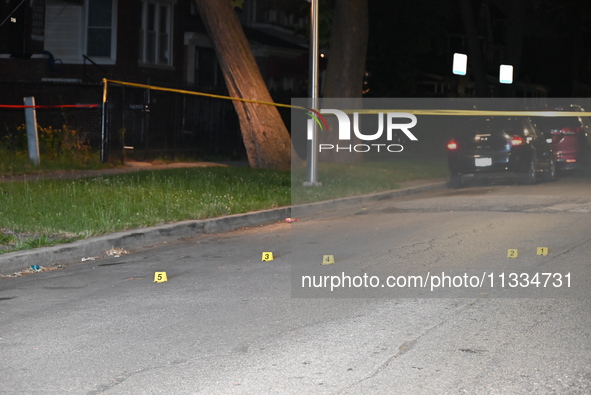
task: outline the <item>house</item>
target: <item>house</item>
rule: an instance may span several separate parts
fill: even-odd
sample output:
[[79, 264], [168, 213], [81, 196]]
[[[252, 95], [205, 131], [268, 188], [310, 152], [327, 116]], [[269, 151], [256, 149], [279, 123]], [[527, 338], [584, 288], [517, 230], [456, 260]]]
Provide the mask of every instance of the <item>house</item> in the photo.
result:
[[[38, 104], [52, 105], [102, 102], [102, 78], [226, 95], [224, 82], [210, 41], [191, 0], [6, 0], [0, 4], [0, 16], [7, 18], [0, 26], [0, 104], [20, 104], [24, 96], [35, 96]], [[240, 155], [242, 147], [237, 120], [230, 102], [113, 85], [109, 92], [108, 122], [111, 133], [110, 147], [113, 152], [123, 152], [123, 147], [131, 147], [143, 157], [162, 155]], [[305, 93], [307, 77], [307, 52], [306, 39], [293, 33], [307, 23], [307, 16], [301, 14], [301, 1], [248, 0], [238, 14], [255, 56], [275, 100], [285, 100]], [[37, 111], [39, 123], [56, 126], [66, 122], [87, 132], [95, 142], [100, 138], [101, 115], [99, 110], [80, 109], [68, 110]], [[18, 123], [20, 115], [14, 111], [3, 114], [4, 127], [11, 127], [10, 123]]]

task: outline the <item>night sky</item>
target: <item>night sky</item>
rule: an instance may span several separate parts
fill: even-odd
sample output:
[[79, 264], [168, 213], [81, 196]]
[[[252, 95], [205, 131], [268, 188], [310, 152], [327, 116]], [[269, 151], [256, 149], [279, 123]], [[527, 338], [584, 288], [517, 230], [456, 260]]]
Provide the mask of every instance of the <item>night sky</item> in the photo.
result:
[[[460, 81], [466, 82], [472, 80], [474, 76], [470, 61], [471, 57], [465, 44], [465, 33], [458, 0], [421, 0], [410, 2], [389, 2], [369, 0], [369, 18], [370, 34], [368, 47], [367, 68], [370, 74], [370, 97], [457, 96], [453, 89], [444, 93], [434, 94], [417, 87], [417, 82], [424, 80], [437, 80], [453, 85]], [[546, 93], [550, 97], [588, 97], [591, 89], [591, 3], [577, 0], [556, 1], [544, 0], [526, 0], [526, 10], [519, 26], [523, 39], [520, 67], [514, 78], [515, 84], [522, 84]], [[509, 33], [511, 26], [511, 2], [502, 0], [472, 2], [484, 57], [487, 64], [487, 76], [498, 97], [516, 95], [498, 83], [498, 66], [503, 63], [508, 64]], [[453, 52], [468, 53], [468, 72], [466, 76], [454, 76], [451, 71]]]

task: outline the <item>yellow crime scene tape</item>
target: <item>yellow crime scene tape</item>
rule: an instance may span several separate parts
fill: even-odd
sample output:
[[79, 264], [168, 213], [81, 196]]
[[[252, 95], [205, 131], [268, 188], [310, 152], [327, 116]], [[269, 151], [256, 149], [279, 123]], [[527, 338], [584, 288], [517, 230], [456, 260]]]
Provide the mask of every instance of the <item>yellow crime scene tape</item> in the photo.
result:
[[517, 111], [495, 110], [449, 110], [427, 109], [398, 109], [394, 110], [390, 109], [360, 109], [356, 110], [342, 110], [346, 113], [372, 114], [392, 112], [399, 112], [410, 113], [416, 115], [458, 116], [526, 116], [559, 117], [582, 116], [591, 116], [591, 112], [554, 111], [545, 110], [533, 111]]
[[[340, 110], [346, 113], [371, 114], [394, 112], [410, 113], [416, 115], [457, 116], [530, 116], [553, 117], [591, 116], [591, 112], [555, 111], [548, 110], [530, 111], [480, 110], [420, 109], [356, 109], [354, 110]], [[301, 106], [271, 102], [261, 101], [207, 93], [142, 84], [109, 79], [103, 78], [103, 103], [107, 102], [108, 88], [108, 83], [119, 85], [147, 89], [214, 98], [219, 99], [274, 106], [278, 107], [289, 108], [307, 111], [311, 111], [320, 116], [318, 109], [312, 109]]]
[[228, 100], [250, 103], [267, 105], [304, 110], [308, 111], [308, 109], [304, 107], [278, 103], [254, 100], [239, 98], [228, 96], [192, 91], [155, 86], [145, 84], [133, 83], [103, 78], [103, 103], [107, 102], [107, 87], [108, 83], [139, 88], [147, 89], [192, 95]]

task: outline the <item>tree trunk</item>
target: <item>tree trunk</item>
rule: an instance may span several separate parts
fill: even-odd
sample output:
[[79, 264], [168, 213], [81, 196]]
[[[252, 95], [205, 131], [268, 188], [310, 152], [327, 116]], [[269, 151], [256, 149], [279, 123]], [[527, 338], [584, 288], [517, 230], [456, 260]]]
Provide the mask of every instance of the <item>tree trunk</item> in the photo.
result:
[[[344, 109], [353, 109], [362, 108], [363, 80], [366, 69], [366, 57], [368, 42], [368, 7], [367, 0], [336, 0], [329, 44], [329, 51], [324, 83], [323, 98], [338, 98], [339, 108]], [[346, 153], [333, 151], [324, 151], [320, 157], [322, 161], [342, 163], [353, 163], [362, 161], [362, 154], [355, 152]], [[333, 118], [327, 117], [331, 132], [322, 134], [320, 138], [321, 143], [332, 144], [336, 146], [339, 142], [335, 130], [336, 126]], [[354, 145], [360, 141], [354, 137], [350, 142], [342, 142], [343, 145]]]
[[[230, 96], [244, 99], [268, 102], [272, 100], [239, 21], [231, 4], [230, 0], [195, 0], [195, 4], [214, 47]], [[250, 166], [254, 168], [268, 168], [285, 170], [290, 168], [291, 140], [286, 127], [276, 107], [269, 105], [233, 101], [239, 119], [242, 135]]]
[[368, 38], [368, 9], [367, 0], [336, 0], [332, 27], [329, 45], [330, 45], [323, 95], [324, 97], [339, 98], [362, 98], [363, 80], [366, 64], [366, 57]]
[[468, 51], [468, 62], [474, 75], [477, 97], [490, 97], [491, 95], [486, 77], [486, 69], [484, 61], [484, 57], [480, 43], [478, 31], [476, 23], [474, 11], [470, 0], [459, 0], [460, 9], [467, 41]]
[[524, 1], [512, 1], [509, 5], [509, 24], [507, 51], [508, 64], [513, 65], [514, 79], [514, 83], [507, 86], [506, 89], [506, 97], [515, 97], [517, 91], [516, 86], [516, 82], [519, 82], [521, 61], [523, 49], [524, 29], [527, 17], [527, 2], [523, 0]]

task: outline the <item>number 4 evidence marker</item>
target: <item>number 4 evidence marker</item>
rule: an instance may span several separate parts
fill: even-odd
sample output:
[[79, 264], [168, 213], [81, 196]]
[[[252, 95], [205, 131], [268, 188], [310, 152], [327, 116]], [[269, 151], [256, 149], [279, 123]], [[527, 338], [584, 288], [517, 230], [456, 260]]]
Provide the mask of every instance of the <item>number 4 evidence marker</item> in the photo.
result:
[[322, 265], [329, 265], [334, 263], [334, 255], [324, 255], [323, 258]]

